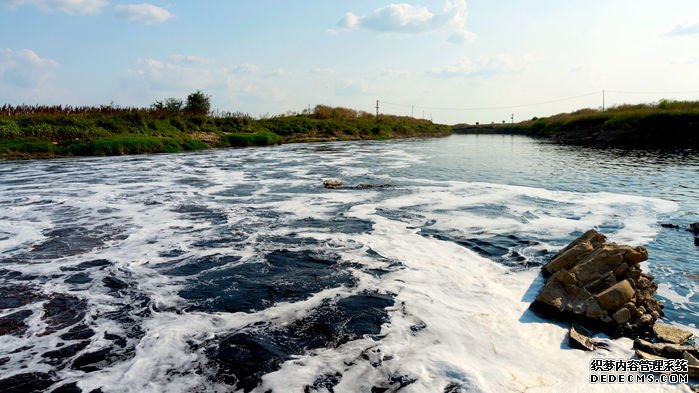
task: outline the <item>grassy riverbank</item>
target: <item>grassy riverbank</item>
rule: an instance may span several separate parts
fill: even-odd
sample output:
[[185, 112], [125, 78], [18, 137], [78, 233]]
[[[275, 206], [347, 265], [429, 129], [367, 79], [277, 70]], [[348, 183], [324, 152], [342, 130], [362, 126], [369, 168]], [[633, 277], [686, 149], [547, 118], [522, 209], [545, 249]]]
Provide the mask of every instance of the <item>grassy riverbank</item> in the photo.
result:
[[542, 118], [535, 118], [531, 120], [513, 124], [493, 125], [473, 125], [461, 124], [453, 127], [455, 133], [518, 134], [552, 139], [557, 142], [584, 145], [649, 148], [699, 148], [699, 102], [691, 101], [672, 101], [662, 100], [657, 104], [626, 105], [610, 108], [605, 111], [589, 109]]
[[69, 108], [59, 107], [0, 107], [0, 158], [44, 158], [66, 156], [96, 156], [189, 151], [220, 147], [262, 146], [298, 142], [374, 139], [378, 140], [396, 138], [446, 136], [453, 132], [450, 127], [433, 123], [427, 120], [387, 115], [381, 115], [378, 120], [369, 113], [343, 108], [319, 106], [307, 113], [282, 115], [258, 120], [243, 114], [231, 114], [223, 116], [213, 116], [156, 108], [124, 108], [102, 107]]

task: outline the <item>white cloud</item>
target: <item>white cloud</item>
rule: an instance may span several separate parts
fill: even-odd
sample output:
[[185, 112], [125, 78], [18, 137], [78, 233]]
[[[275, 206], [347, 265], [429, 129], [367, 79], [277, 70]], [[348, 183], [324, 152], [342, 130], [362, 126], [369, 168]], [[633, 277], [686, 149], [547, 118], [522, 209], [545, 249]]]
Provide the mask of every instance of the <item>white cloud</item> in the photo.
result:
[[454, 44], [464, 44], [473, 42], [477, 36], [473, 33], [465, 30], [455, 32], [449, 37], [448, 41]]
[[407, 34], [415, 34], [436, 31], [450, 31], [449, 43], [462, 44], [474, 41], [475, 34], [467, 31], [465, 27], [467, 15], [465, 0], [447, 0], [441, 12], [434, 13], [426, 7], [404, 3], [392, 3], [377, 9], [368, 15], [360, 16], [350, 12], [346, 13], [337, 24], [337, 28], [344, 30], [362, 29], [380, 32]]
[[206, 57], [187, 55], [174, 55], [169, 58], [173, 61], [182, 63], [197, 64], [209, 64], [215, 61]]
[[379, 8], [369, 15], [361, 18], [357, 17], [353, 27], [360, 26], [370, 30], [393, 32], [415, 33], [434, 29], [436, 19], [434, 14], [424, 7], [407, 4], [390, 4], [384, 7]]
[[384, 77], [394, 77], [405, 76], [409, 75], [409, 72], [405, 70], [393, 69], [383, 69], [380, 71], [380, 75]]
[[286, 72], [273, 69], [262, 71], [258, 65], [248, 63], [226, 64], [216, 60], [194, 56], [177, 55], [164, 58], [155, 58], [139, 59], [135, 67], [129, 70], [129, 77], [124, 82], [122, 95], [130, 97], [150, 97], [154, 98], [177, 97], [184, 97], [192, 91], [201, 90], [212, 96], [213, 103], [221, 108], [235, 108], [242, 102], [263, 102], [268, 103], [282, 99], [287, 94], [276, 85], [280, 78], [271, 78], [267, 75], [283, 76]]
[[359, 17], [354, 14], [350, 12], [347, 12], [343, 17], [337, 24], [338, 27], [344, 29], [352, 29], [356, 28], [359, 24], [360, 19], [359, 18]]
[[360, 80], [344, 79], [346, 80], [337, 81], [335, 87], [335, 94], [339, 96], [354, 96], [363, 95], [369, 92], [369, 84], [364, 80]]
[[475, 60], [467, 58], [462, 58], [459, 62], [430, 70], [428, 73], [436, 76], [449, 77], [479, 77], [488, 76], [496, 74], [521, 72], [525, 70], [529, 59], [516, 59], [507, 54], [498, 54], [500, 55], [482, 57]]
[[255, 64], [247, 63], [241, 63], [230, 68], [230, 71], [234, 73], [244, 74], [245, 73], [255, 73], [259, 70], [259, 66]]
[[288, 74], [286, 70], [282, 68], [279, 68], [275, 70], [266, 74], [265, 77], [270, 78], [282, 77]]
[[92, 14], [100, 12], [103, 7], [107, 5], [107, 0], [0, 0], [0, 4], [3, 3], [11, 7], [24, 6], [33, 6], [41, 9], [45, 11], [56, 11], [71, 14]]
[[334, 68], [330, 67], [317, 67], [310, 71], [311, 74], [322, 75], [334, 74], [336, 71]]
[[198, 57], [177, 55], [166, 59], [161, 60], [151, 58], [138, 60], [138, 68], [130, 70], [130, 74], [156, 90], [167, 90], [171, 88], [175, 90], [193, 90], [204, 89], [215, 84], [216, 80], [215, 69], [213, 62], [190, 61], [193, 58], [201, 59]]
[[686, 23], [678, 25], [673, 28], [668, 32], [664, 35], [670, 36], [674, 36], [689, 35], [699, 34], [699, 23]]
[[18, 50], [0, 49], [0, 81], [5, 84], [24, 89], [32, 89], [38, 87], [43, 83], [55, 77], [55, 71], [59, 65], [56, 61], [49, 59], [40, 57], [37, 53], [29, 49]]
[[120, 18], [132, 22], [138, 22], [146, 24], [152, 24], [161, 23], [173, 18], [174, 15], [166, 9], [147, 3], [142, 3], [138, 4], [120, 5], [114, 7], [116, 15]]

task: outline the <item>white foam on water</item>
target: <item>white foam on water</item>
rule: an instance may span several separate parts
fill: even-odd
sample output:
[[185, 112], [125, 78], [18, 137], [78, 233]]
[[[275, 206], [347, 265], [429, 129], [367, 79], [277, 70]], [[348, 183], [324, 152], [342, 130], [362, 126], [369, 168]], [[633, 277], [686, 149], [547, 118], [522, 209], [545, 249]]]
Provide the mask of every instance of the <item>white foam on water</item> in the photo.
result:
[[[556, 191], [527, 187], [479, 183], [445, 182], [450, 187], [418, 187], [419, 192], [392, 199], [381, 206], [393, 209], [415, 207], [420, 211], [430, 213], [430, 217], [437, 216], [437, 228], [484, 230], [493, 233], [521, 233], [525, 235], [540, 237], [563, 238], [574, 232], [581, 232], [606, 223], [625, 225], [622, 229], [609, 234], [612, 241], [636, 244], [648, 243], [657, 233], [657, 214], [667, 213], [677, 209], [676, 203], [659, 199], [606, 193], [580, 193]], [[499, 217], [482, 216], [467, 209], [479, 206], [499, 206], [507, 211]]]
[[[192, 352], [189, 347], [190, 343], [203, 343], [219, 335], [242, 329], [256, 323], [272, 321], [282, 325], [303, 318], [312, 310], [320, 305], [324, 299], [348, 295], [346, 289], [336, 288], [322, 291], [303, 301], [278, 303], [267, 309], [254, 313], [204, 313], [200, 312], [176, 314], [172, 313], [159, 313], [144, 322], [143, 327], [147, 332], [138, 345], [133, 358], [106, 369], [82, 376], [77, 380], [80, 387], [87, 391], [101, 387], [108, 386], [110, 392], [188, 392], [207, 385], [211, 391], [230, 391], [230, 386], [218, 386], [196, 372], [196, 367], [207, 363], [200, 353]], [[173, 374], [172, 370], [178, 370], [181, 374]]]
[[[640, 244], [654, 235], [651, 230], [655, 212], [674, 209], [674, 205], [664, 201], [610, 194], [584, 194], [553, 192], [537, 189], [486, 184], [456, 184], [446, 189], [428, 187], [413, 189], [409, 194], [375, 203], [355, 205], [348, 215], [374, 222], [374, 231], [354, 238], [385, 257], [401, 261], [406, 268], [386, 276], [382, 283], [382, 289], [395, 293], [399, 309], [391, 312], [391, 321], [383, 327], [381, 340], [350, 343], [335, 351], [322, 351], [286, 364], [282, 370], [265, 376], [263, 386], [256, 391], [300, 391], [318, 375], [340, 373], [344, 375], [333, 391], [340, 392], [367, 391], [379, 381], [385, 381], [392, 376], [406, 375], [417, 380], [403, 389], [407, 392], [438, 392], [451, 383], [460, 382], [465, 391], [501, 392], [538, 391], [608, 391], [610, 386], [589, 384], [589, 363], [594, 358], [629, 359], [633, 354], [630, 339], [609, 340], [611, 350], [591, 353], [570, 349], [567, 344], [567, 327], [539, 318], [527, 309], [542, 283], [537, 270], [514, 272], [455, 244], [421, 236], [416, 229], [375, 214], [378, 208], [398, 209], [412, 206], [423, 212], [448, 211], [438, 216], [436, 226], [446, 229], [473, 226], [495, 233], [505, 232], [543, 233], [553, 237], [602, 224], [612, 212], [623, 225], [611, 238], [622, 241], [626, 238]], [[535, 197], [562, 204], [562, 208], [536, 212], [553, 218], [533, 220], [505, 229], [513, 221], [458, 214], [461, 208], [486, 202], [514, 201], [523, 196]], [[366, 364], [349, 367], [345, 364], [371, 347], [387, 359], [379, 369]], [[652, 385], [614, 385], [615, 391], [683, 391], [684, 387]], [[561, 213], [578, 215], [578, 220], [555, 220]], [[514, 209], [532, 211], [531, 206], [515, 202]], [[416, 333], [409, 328], [421, 322], [427, 326]], [[620, 213], [634, 210], [633, 217]], [[425, 214], [433, 219], [436, 214]]]
[[[93, 284], [77, 289], [55, 279], [41, 285], [44, 292], [70, 294], [89, 300], [88, 314], [97, 335], [81, 354], [108, 346], [103, 333], [122, 333], [122, 325], [98, 316], [119, 309], [132, 298], [115, 299], [99, 284], [102, 278], [112, 274], [131, 283], [134, 291], [148, 297], [158, 309], [138, 323], [144, 331], [131, 357], [91, 374], [65, 369], [59, 375], [87, 391], [101, 387], [106, 392], [229, 391], [233, 388], [216, 383], [195, 371], [209, 361], [202, 351], [191, 350], [190, 342], [200, 345], [259, 323], [283, 326], [307, 316], [327, 298], [345, 297], [367, 290], [395, 294], [395, 306], [388, 308], [390, 320], [383, 325], [379, 341], [367, 336], [335, 348], [322, 348], [299, 354], [276, 371], [265, 376], [256, 391], [302, 391], [320, 375], [342, 374], [334, 392], [370, 391], [373, 386], [385, 387], [389, 378], [405, 376], [416, 381], [401, 390], [407, 392], [440, 392], [449, 384], [459, 383], [464, 391], [501, 392], [542, 391], [609, 391], [609, 386], [588, 384], [590, 359], [599, 357], [627, 359], [633, 355], [629, 339], [608, 340], [611, 351], [584, 352], [567, 348], [567, 327], [541, 319], [527, 310], [542, 282], [537, 269], [515, 270], [492, 261], [454, 243], [421, 234], [420, 228], [426, 227], [459, 236], [484, 238], [513, 234], [522, 239], [536, 239], [538, 249], [555, 250], [576, 233], [601, 226], [613, 241], [644, 245], [657, 235], [657, 215], [673, 211], [678, 205], [664, 200], [608, 193], [559, 192], [539, 188], [394, 177], [384, 183], [411, 184], [388, 190], [323, 190], [321, 181], [331, 173], [351, 177], [372, 174], [376, 155], [380, 155], [383, 168], [405, 168], [423, 162], [426, 158], [378, 144], [352, 151], [352, 145], [320, 156], [307, 156], [309, 146], [285, 146], [274, 149], [211, 152], [207, 155], [156, 156], [130, 161], [84, 160], [96, 173], [126, 173], [93, 185], [67, 182], [70, 172], [52, 181], [78, 196], [59, 196], [61, 204], [79, 207], [78, 223], [91, 228], [98, 219], [117, 227], [128, 227], [126, 239], [115, 240], [86, 253], [37, 264], [7, 263], [3, 268], [46, 276], [89, 259], [105, 258], [113, 263], [109, 268], [93, 272]], [[320, 244], [303, 246], [318, 253], [332, 252], [358, 267], [349, 268], [358, 280], [357, 286], [326, 289], [302, 301], [276, 303], [267, 309], [249, 313], [204, 313], [179, 310], [185, 302], [178, 294], [186, 279], [163, 275], [157, 268], [173, 261], [162, 254], [172, 250], [181, 250], [183, 259], [204, 257], [215, 253], [242, 257], [236, 264], [258, 261], [276, 245], [259, 244], [257, 240], [272, 236], [288, 236], [292, 233], [318, 240]], [[56, 224], [45, 209], [24, 205], [0, 213], [14, 218], [11, 224], [1, 223], [0, 230], [11, 234], [8, 240], [0, 241], [0, 252], [39, 243]], [[25, 306], [34, 311], [28, 332], [24, 337], [0, 336], [0, 351], [32, 344], [37, 353], [54, 349], [62, 332], [42, 337], [41, 302]], [[301, 219], [331, 220], [341, 216], [373, 222], [371, 233], [343, 234], [296, 223]], [[255, 228], [242, 245], [199, 248], [192, 243], [221, 235], [219, 226]], [[51, 367], [25, 353], [12, 356], [7, 375], [30, 371], [51, 371]], [[221, 214], [223, 223], [193, 218], [174, 210], [189, 204]], [[384, 269], [386, 264], [366, 255], [369, 249], [403, 265], [379, 277], [361, 271], [360, 267]], [[681, 391], [684, 387], [634, 384], [612, 386], [618, 391]], [[661, 283], [659, 293], [672, 301], [688, 302], [667, 284]], [[257, 187], [248, 195], [229, 197], [220, 194], [250, 183]], [[403, 211], [415, 217], [391, 219], [380, 211]], [[307, 187], [311, 192], [284, 192], [285, 187]], [[39, 191], [31, 190], [33, 201], [47, 197]], [[0, 199], [9, 200], [13, 195], [0, 190]], [[259, 210], [279, 213], [269, 217], [254, 212]], [[114, 209], [107, 213], [96, 213], [105, 208]], [[76, 179], [82, 169], [73, 168]], [[294, 222], [295, 229], [283, 225]]]

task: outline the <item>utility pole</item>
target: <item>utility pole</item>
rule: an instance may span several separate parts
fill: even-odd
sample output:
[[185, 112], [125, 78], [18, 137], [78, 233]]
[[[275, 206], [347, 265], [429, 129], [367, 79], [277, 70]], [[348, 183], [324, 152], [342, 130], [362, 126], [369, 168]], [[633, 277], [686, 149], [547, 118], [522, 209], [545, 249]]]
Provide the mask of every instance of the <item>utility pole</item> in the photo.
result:
[[376, 103], [376, 120], [378, 123], [379, 119], [379, 100], [377, 100]]
[[603, 88], [603, 95], [602, 93], [603, 99], [603, 103], [602, 110], [604, 113], [606, 106], [606, 102], [605, 91]]
[[514, 121], [514, 114], [512, 114], [511, 117], [511, 122], [513, 125]]

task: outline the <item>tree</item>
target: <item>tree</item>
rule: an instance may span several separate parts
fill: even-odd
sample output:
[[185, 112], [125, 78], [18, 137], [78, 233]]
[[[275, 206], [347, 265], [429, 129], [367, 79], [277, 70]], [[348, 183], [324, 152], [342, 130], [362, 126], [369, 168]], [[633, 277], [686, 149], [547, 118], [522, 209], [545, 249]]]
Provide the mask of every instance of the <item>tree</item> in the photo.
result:
[[172, 113], [177, 113], [181, 111], [183, 107], [184, 103], [181, 99], [173, 98], [168, 98], [163, 101], [157, 100], [151, 105], [153, 109], [166, 111]]
[[208, 114], [210, 110], [210, 97], [202, 92], [201, 91], [197, 91], [188, 95], [185, 107], [185, 111], [190, 113], [204, 115]]
[[169, 98], [164, 102], [165, 110], [166, 110], [170, 112], [179, 112], [181, 111], [183, 106], [183, 102], [181, 99], [173, 98]]

